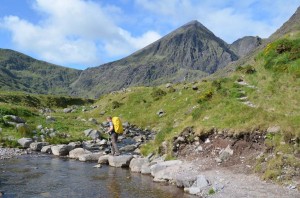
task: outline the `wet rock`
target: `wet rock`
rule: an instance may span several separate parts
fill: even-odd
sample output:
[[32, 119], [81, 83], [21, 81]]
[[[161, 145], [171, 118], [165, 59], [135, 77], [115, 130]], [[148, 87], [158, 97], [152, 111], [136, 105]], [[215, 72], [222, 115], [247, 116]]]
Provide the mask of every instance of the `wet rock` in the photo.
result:
[[150, 163], [144, 163], [141, 167], [141, 173], [144, 174], [151, 174]]
[[41, 149], [45, 146], [49, 145], [49, 143], [47, 142], [34, 142], [30, 144], [30, 149], [33, 151], [41, 151]]
[[123, 147], [118, 150], [125, 152], [129, 152], [133, 151], [137, 148], [136, 145], [127, 145]]
[[103, 166], [100, 164], [96, 164], [98, 165], [93, 166], [93, 168], [101, 168]]
[[80, 158], [78, 157], [83, 155], [86, 154], [90, 154], [91, 152], [82, 148], [76, 148], [72, 150], [69, 152], [69, 158], [76, 159]]
[[18, 143], [24, 148], [29, 148], [30, 144], [34, 141], [30, 138], [22, 138], [18, 140]]
[[145, 158], [133, 158], [130, 162], [130, 163], [129, 167], [132, 172], [141, 172], [142, 165], [148, 162], [149, 161]]
[[47, 153], [51, 154], [52, 152], [51, 147], [53, 146], [50, 145], [46, 145], [48, 146], [43, 146], [41, 150], [42, 153]]
[[109, 155], [102, 155], [104, 156], [100, 156], [98, 160], [98, 163], [101, 164], [108, 164], [108, 161]]
[[129, 167], [130, 162], [133, 157], [132, 155], [121, 155], [119, 156], [109, 156], [108, 161], [110, 166], [117, 167]]
[[101, 157], [100, 156], [104, 155], [101, 153], [90, 153], [86, 154], [80, 155], [78, 159], [80, 160], [78, 161], [84, 161], [82, 162], [89, 161], [99, 161], [97, 160]]
[[62, 144], [60, 145], [56, 145], [51, 147], [51, 152], [52, 150], [53, 155], [60, 156], [64, 156], [68, 155], [71, 149], [73, 149], [73, 147], [69, 145]]

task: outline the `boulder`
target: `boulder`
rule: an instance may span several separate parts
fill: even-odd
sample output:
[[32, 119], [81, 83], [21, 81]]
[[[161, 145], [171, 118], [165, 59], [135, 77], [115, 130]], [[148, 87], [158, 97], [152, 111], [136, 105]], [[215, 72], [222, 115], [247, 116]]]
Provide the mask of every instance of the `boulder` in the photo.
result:
[[50, 145], [46, 145], [48, 146], [43, 146], [41, 150], [42, 153], [47, 153], [51, 154], [52, 152], [51, 147], [53, 146]]
[[68, 145], [72, 146], [74, 148], [80, 148], [82, 145], [82, 143], [78, 141], [79, 142], [70, 142]]
[[273, 127], [269, 127], [267, 130], [267, 133], [279, 133], [281, 129], [280, 126], [271, 126]]
[[222, 162], [228, 160], [231, 155], [233, 155], [233, 151], [230, 147], [230, 145], [229, 145], [223, 150], [221, 150], [219, 157], [219, 158]]
[[85, 136], [90, 137], [93, 139], [96, 139], [100, 137], [100, 132], [97, 130], [92, 129], [88, 129], [84, 131]]
[[132, 172], [141, 172], [142, 165], [148, 162], [148, 159], [144, 158], [133, 158], [130, 162], [129, 167]]
[[30, 149], [34, 151], [41, 151], [41, 149], [45, 146], [49, 145], [49, 143], [47, 142], [34, 142], [30, 144]]
[[144, 163], [141, 167], [141, 173], [144, 174], [151, 174], [150, 163]]
[[78, 160], [84, 162], [87, 161], [99, 161], [97, 160], [101, 157], [100, 156], [104, 155], [101, 153], [88, 153], [90, 154], [86, 154], [80, 155], [78, 159], [80, 159]]
[[43, 126], [41, 125], [39, 125], [35, 128], [40, 131], [43, 129]]
[[129, 167], [130, 162], [133, 157], [132, 155], [121, 155], [119, 156], [109, 156], [108, 159], [109, 165], [115, 167]]
[[98, 163], [101, 164], [108, 164], [108, 161], [109, 155], [102, 155], [104, 156], [100, 156], [98, 160]]
[[3, 116], [4, 121], [7, 122], [20, 123], [24, 123], [27, 122], [23, 119], [17, 116], [13, 115], [7, 115]]
[[119, 149], [120, 151], [129, 152], [133, 151], [137, 148], [136, 145], [127, 145]]
[[89, 118], [88, 121], [94, 124], [98, 124], [98, 121], [97, 120], [93, 118]]
[[103, 139], [99, 142], [100, 146], [107, 145], [107, 140]]
[[165, 113], [166, 112], [162, 109], [160, 109], [156, 114], [160, 117], [162, 117]]
[[186, 172], [182, 174], [178, 174], [175, 179], [177, 187], [185, 187], [183, 188], [191, 187], [193, 185], [197, 178], [197, 174], [196, 176], [195, 172]]
[[182, 161], [178, 160], [171, 160], [169, 161], [160, 162], [156, 164], [155, 164], [150, 167], [151, 171], [151, 174], [154, 178], [156, 174], [160, 171], [172, 166], [177, 166], [182, 164]]
[[27, 124], [23, 123], [18, 123], [17, 125], [16, 123], [16, 128], [18, 132], [23, 133], [23, 134], [30, 133], [30, 128]]
[[69, 152], [69, 158], [76, 159], [80, 158], [78, 157], [85, 154], [90, 154], [91, 152], [82, 148], [76, 148], [72, 150]]
[[70, 108], [64, 108], [63, 111], [65, 113], [72, 113], [70, 112], [74, 109]]
[[50, 116], [46, 116], [46, 122], [55, 122], [56, 120], [54, 117]]
[[165, 87], [168, 88], [169, 88], [173, 85], [171, 83], [167, 83]]
[[52, 150], [53, 155], [60, 156], [64, 156], [68, 155], [70, 151], [72, 148], [72, 146], [63, 144], [59, 145], [56, 145], [51, 147], [51, 152]]
[[184, 188], [184, 191], [190, 194], [197, 195], [199, 195], [203, 189], [207, 187], [208, 185], [209, 187], [209, 183], [208, 181], [205, 177], [204, 175], [198, 175], [196, 180], [192, 186], [188, 188]]
[[30, 144], [34, 141], [30, 138], [22, 138], [18, 140], [18, 143], [24, 148], [29, 148]]

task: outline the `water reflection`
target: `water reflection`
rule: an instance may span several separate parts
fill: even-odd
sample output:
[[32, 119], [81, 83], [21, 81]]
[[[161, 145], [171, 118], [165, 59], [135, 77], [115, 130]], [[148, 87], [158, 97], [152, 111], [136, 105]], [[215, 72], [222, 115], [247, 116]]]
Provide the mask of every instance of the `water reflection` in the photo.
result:
[[85, 197], [126, 198], [147, 198], [190, 197], [181, 190], [173, 186], [166, 186], [152, 182], [152, 177], [146, 176], [136, 173], [131, 173], [128, 169], [116, 168], [105, 166], [99, 169], [93, 167], [96, 163], [87, 163], [47, 156], [48, 157], [35, 157], [23, 156], [18, 159], [13, 159], [1, 161], [0, 172], [0, 190], [5, 192], [5, 197], [20, 197], [24, 198], [29, 197]]

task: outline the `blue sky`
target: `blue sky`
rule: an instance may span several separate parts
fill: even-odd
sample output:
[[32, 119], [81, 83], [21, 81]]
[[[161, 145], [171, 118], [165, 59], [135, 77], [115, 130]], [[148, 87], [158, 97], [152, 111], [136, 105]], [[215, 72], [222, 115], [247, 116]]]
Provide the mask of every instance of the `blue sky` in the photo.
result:
[[300, 4], [300, 0], [245, 0], [241, 1], [229, 0], [109, 0], [0, 0], [0, 48], [6, 48], [19, 51], [38, 59], [65, 66], [80, 69], [95, 66], [122, 58], [144, 47], [191, 20], [198, 20], [218, 36], [230, 44], [239, 38], [249, 35], [266, 38], [282, 25], [296, 10]]

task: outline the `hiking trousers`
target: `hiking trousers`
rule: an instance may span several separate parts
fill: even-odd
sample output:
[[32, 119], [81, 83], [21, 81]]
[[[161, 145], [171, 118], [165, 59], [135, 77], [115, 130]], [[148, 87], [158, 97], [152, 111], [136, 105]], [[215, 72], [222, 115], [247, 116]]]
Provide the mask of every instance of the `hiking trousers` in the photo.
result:
[[115, 155], [115, 154], [119, 155], [120, 153], [118, 149], [117, 144], [118, 134], [114, 132], [112, 132], [111, 135], [111, 144], [112, 142], [111, 154]]

